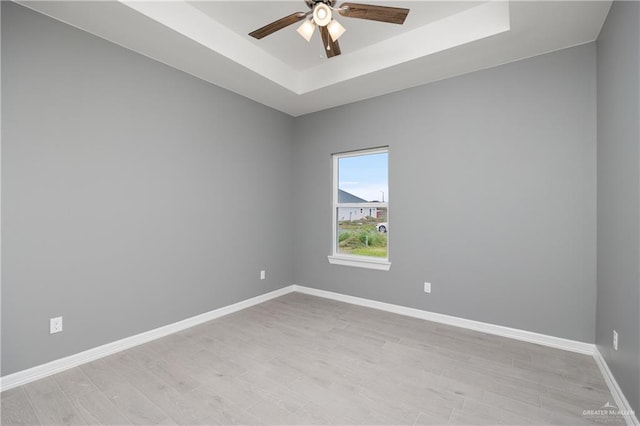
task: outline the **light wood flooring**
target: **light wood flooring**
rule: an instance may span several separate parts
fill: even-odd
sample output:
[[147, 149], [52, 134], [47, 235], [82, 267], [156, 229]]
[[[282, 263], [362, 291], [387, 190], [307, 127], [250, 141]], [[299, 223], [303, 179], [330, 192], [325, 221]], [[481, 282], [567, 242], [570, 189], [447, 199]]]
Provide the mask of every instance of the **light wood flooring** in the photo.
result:
[[293, 293], [257, 306], [2, 393], [2, 424], [316, 424], [496, 424], [520, 425], [537, 424], [624, 424], [623, 418], [583, 416], [583, 410], [596, 410], [613, 400], [595, 363], [591, 357], [300, 294]]

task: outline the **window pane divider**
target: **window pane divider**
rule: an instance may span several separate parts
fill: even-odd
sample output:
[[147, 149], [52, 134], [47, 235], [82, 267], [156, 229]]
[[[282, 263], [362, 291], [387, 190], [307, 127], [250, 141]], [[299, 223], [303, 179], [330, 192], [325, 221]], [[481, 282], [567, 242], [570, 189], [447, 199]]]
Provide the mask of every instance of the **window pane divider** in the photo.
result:
[[334, 207], [341, 208], [388, 208], [388, 203], [377, 202], [375, 203], [337, 203]]

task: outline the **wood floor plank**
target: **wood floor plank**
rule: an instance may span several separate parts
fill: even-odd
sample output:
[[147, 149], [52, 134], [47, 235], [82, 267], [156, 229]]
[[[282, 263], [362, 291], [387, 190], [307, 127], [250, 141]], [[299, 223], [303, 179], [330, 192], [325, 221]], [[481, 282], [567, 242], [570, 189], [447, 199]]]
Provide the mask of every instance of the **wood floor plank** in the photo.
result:
[[74, 368], [62, 372], [52, 376], [59, 387], [68, 397], [72, 398], [89, 392], [98, 391], [98, 389], [92, 381], [84, 374], [80, 368]]
[[304, 425], [325, 425], [336, 424], [329, 420], [330, 414], [313, 402], [309, 402], [296, 413], [296, 417], [298, 420], [295, 424]]
[[210, 420], [211, 414], [208, 410], [191, 397], [191, 393], [187, 393], [176, 389], [164, 383], [158, 383], [151, 385], [143, 385], [139, 390], [151, 401], [158, 406], [174, 421], [179, 424], [205, 424]]
[[261, 423], [260, 419], [252, 415], [246, 410], [226, 396], [226, 389], [221, 389], [216, 386], [207, 384], [191, 391], [188, 395], [192, 400], [209, 413], [209, 420], [211, 424], [230, 425], [252, 425]]
[[448, 424], [479, 424], [502, 425], [535, 425], [539, 423], [530, 418], [509, 412], [499, 407], [495, 407], [479, 402], [472, 400], [467, 401], [462, 409], [454, 409]]
[[19, 387], [2, 393], [0, 415], [0, 424], [10, 426], [27, 425], [36, 425], [40, 423], [23, 387]]
[[261, 400], [258, 404], [267, 403], [279, 406], [291, 413], [296, 413], [310, 401], [292, 391], [274, 378], [264, 374], [264, 371], [258, 372], [251, 371], [235, 379], [244, 389], [247, 389], [259, 396]]
[[40, 424], [73, 425], [82, 425], [90, 422], [80, 412], [76, 410], [72, 403], [60, 389], [55, 381], [51, 376], [28, 384], [24, 388], [34, 409], [36, 415]]
[[482, 402], [487, 405], [507, 411], [528, 419], [540, 424], [565, 425], [575, 425], [581, 422], [585, 422], [585, 420], [579, 417], [566, 415], [562, 412], [549, 410], [513, 399], [506, 396], [487, 391], [484, 394]]
[[116, 370], [111, 369], [104, 360], [99, 360], [80, 366], [82, 370], [92, 381], [127, 418], [131, 424], [148, 425], [154, 425], [165, 421], [169, 416], [147, 398], [130, 383], [125, 379], [126, 373], [119, 374]]
[[86, 419], [88, 424], [100, 424], [105, 425], [124, 424], [129, 423], [127, 419], [113, 403], [91, 381], [79, 368], [74, 368], [57, 374], [53, 377], [61, 390], [69, 399], [76, 410]]
[[75, 409], [87, 420], [86, 424], [116, 425], [129, 423], [128, 419], [124, 416], [116, 406], [102, 392], [88, 392], [88, 393], [76, 396], [71, 401]]

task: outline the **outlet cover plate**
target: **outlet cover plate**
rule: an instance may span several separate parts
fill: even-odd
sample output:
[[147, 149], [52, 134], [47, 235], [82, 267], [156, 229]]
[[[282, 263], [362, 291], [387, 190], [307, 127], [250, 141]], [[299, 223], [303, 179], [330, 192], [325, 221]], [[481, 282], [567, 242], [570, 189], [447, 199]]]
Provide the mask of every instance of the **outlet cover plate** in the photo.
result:
[[50, 321], [50, 334], [53, 334], [58, 333], [63, 331], [63, 328], [62, 317], [57, 317], [55, 318], [51, 318]]

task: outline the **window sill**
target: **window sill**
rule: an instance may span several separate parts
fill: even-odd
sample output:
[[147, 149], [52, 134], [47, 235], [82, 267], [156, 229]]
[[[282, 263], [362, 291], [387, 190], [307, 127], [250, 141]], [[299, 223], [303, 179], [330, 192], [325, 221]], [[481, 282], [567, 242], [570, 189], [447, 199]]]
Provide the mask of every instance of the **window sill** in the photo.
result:
[[378, 270], [386, 271], [390, 271], [391, 264], [388, 260], [384, 260], [380, 259], [350, 256], [348, 257], [344, 256], [340, 256], [330, 255], [328, 258], [330, 264], [355, 267]]

